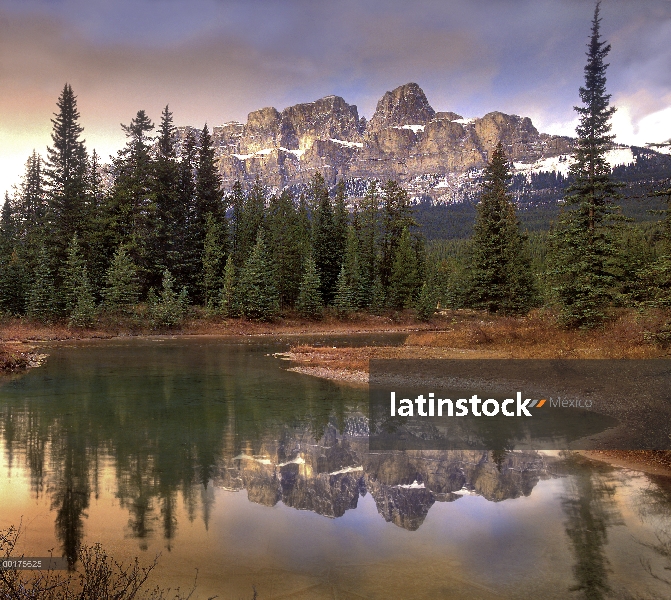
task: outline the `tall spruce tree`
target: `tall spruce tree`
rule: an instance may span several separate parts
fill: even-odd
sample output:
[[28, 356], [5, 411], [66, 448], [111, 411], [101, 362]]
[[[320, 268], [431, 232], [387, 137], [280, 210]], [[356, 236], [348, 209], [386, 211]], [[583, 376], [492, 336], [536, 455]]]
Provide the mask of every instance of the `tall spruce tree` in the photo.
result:
[[409, 230], [405, 228], [402, 232], [394, 252], [394, 258], [388, 286], [389, 305], [396, 310], [402, 310], [409, 307], [413, 304], [414, 297], [420, 282], [416, 253], [413, 247]]
[[304, 271], [300, 287], [299, 294], [296, 305], [297, 310], [300, 315], [306, 318], [313, 319], [320, 319], [323, 314], [323, 301], [320, 290], [321, 284], [314, 259], [310, 253], [306, 258]]
[[80, 137], [83, 131], [79, 121], [80, 114], [77, 108], [77, 101], [70, 85], [66, 83], [57, 102], [58, 110], [51, 121], [53, 126], [51, 137], [53, 145], [47, 148], [47, 158], [45, 168], [45, 175], [48, 192], [50, 232], [48, 243], [57, 260], [63, 260], [68, 242], [76, 232], [81, 235], [85, 210], [87, 158], [84, 140]]
[[233, 254], [229, 253], [226, 262], [222, 279], [219, 303], [219, 310], [224, 317], [229, 318], [235, 317], [239, 315], [239, 306], [237, 290], [236, 271], [233, 259]]
[[282, 191], [280, 195], [271, 198], [265, 222], [266, 236], [272, 260], [275, 280], [280, 299], [281, 308], [293, 308], [298, 296], [306, 250], [303, 240], [299, 213], [293, 199], [292, 193], [288, 189]]
[[389, 287], [398, 244], [399, 244], [404, 230], [418, 226], [413, 217], [408, 194], [396, 181], [387, 181], [382, 189], [384, 203], [383, 208], [383, 223], [381, 257], [379, 268], [379, 273], [382, 285], [385, 289]]
[[245, 254], [245, 243], [244, 220], [245, 196], [240, 180], [236, 180], [229, 196], [228, 201], [231, 210], [231, 214], [229, 226], [230, 238], [230, 249], [235, 267], [240, 268], [244, 264]]
[[258, 239], [258, 235], [262, 228], [266, 210], [266, 190], [258, 177], [245, 197], [244, 206], [241, 221], [240, 241], [237, 259], [242, 261], [242, 265], [246, 261]]
[[49, 252], [44, 245], [38, 255], [38, 259], [28, 297], [27, 310], [28, 316], [33, 319], [44, 322], [50, 322], [58, 316], [58, 305], [57, 301], [55, 280], [51, 266], [51, 262]]
[[186, 286], [190, 291], [196, 288], [200, 266], [200, 258], [197, 245], [197, 231], [195, 174], [197, 169], [198, 151], [195, 130], [188, 128], [182, 146], [178, 168], [178, 200], [173, 212], [173, 228], [174, 232], [168, 253], [168, 262], [174, 266], [172, 272], [178, 288]]
[[206, 232], [202, 262], [202, 280], [203, 300], [209, 309], [214, 310], [219, 299], [221, 280], [226, 262], [227, 250], [226, 224], [219, 221], [209, 212], [206, 221]]
[[311, 182], [311, 192], [315, 209], [312, 234], [314, 257], [321, 283], [321, 293], [325, 304], [329, 305], [334, 301], [338, 277], [341, 267], [344, 249], [336, 227], [332, 202], [323, 177], [318, 171]]
[[362, 308], [370, 308], [375, 295], [376, 301], [383, 301], [384, 292], [379, 284], [376, 289], [376, 281], [379, 281], [379, 247], [380, 233], [379, 216], [380, 212], [379, 203], [379, 192], [377, 183], [374, 179], [370, 184], [362, 201], [362, 208], [357, 220], [359, 241], [358, 246], [361, 272], [360, 293], [360, 304]]
[[119, 246], [109, 267], [107, 272], [106, 283], [106, 287], [103, 293], [104, 297], [105, 307], [113, 311], [119, 310], [124, 311], [130, 311], [135, 303], [137, 303], [139, 295], [138, 270], [131, 257], [124, 246]]
[[156, 246], [156, 209], [153, 160], [151, 154], [152, 139], [149, 134], [154, 129], [154, 125], [144, 110], [139, 110], [129, 125], [121, 125], [127, 137], [126, 147], [120, 151], [114, 161], [113, 167], [115, 176], [112, 199], [114, 213], [115, 237], [114, 242], [116, 246], [123, 244], [139, 270], [141, 288], [145, 290], [161, 281], [161, 272], [155, 268], [153, 250]]
[[219, 222], [223, 215], [223, 193], [221, 189], [221, 180], [215, 160], [215, 154], [212, 139], [206, 123], [201, 131], [198, 152], [198, 163], [196, 175], [196, 213], [198, 221], [202, 224], [204, 231], [207, 214], [211, 214]]
[[239, 286], [241, 310], [245, 317], [252, 319], [267, 321], [272, 319], [279, 313], [279, 297], [273, 279], [273, 273], [262, 231], [260, 231], [255, 245], [246, 261], [241, 274]]
[[[50, 237], [47, 224], [48, 204], [41, 158], [34, 150], [26, 164], [26, 170], [14, 204], [13, 217], [15, 232], [22, 245], [22, 252], [30, 268], [35, 269], [42, 246], [48, 244]], [[52, 260], [57, 261], [58, 256], [51, 256]]]
[[[86, 264], [83, 258], [78, 236], [75, 234], [68, 245], [66, 262], [61, 266], [61, 297], [63, 302], [64, 310], [66, 315], [71, 315], [77, 303], [78, 297], [83, 285], [82, 277], [86, 269]], [[87, 285], [90, 293], [90, 284], [87, 280]]]
[[561, 216], [552, 236], [551, 278], [560, 309], [561, 320], [568, 326], [589, 327], [599, 324], [605, 319], [607, 307], [614, 296], [620, 268], [615, 239], [615, 211], [614, 201], [618, 196], [618, 185], [613, 181], [606, 154], [613, 142], [610, 120], [616, 108], [610, 106], [610, 94], [606, 94], [606, 70], [608, 65], [604, 61], [611, 48], [600, 36], [600, 3], [596, 2], [584, 73], [585, 81], [579, 92], [583, 106], [574, 107], [581, 119], [576, 131], [578, 138], [570, 173], [574, 180], [565, 197], [566, 209]]
[[94, 150], [89, 161], [87, 172], [87, 183], [85, 223], [81, 237], [83, 252], [86, 256], [88, 274], [91, 290], [95, 297], [100, 298], [104, 286], [106, 270], [111, 259], [113, 247], [112, 217], [107, 194], [103, 181], [103, 176], [98, 154]]
[[154, 261], [152, 269], [153, 273], [162, 272], [166, 269], [173, 271], [176, 265], [176, 254], [174, 250], [174, 240], [179, 234], [176, 226], [184, 226], [183, 222], [178, 224], [179, 198], [179, 167], [177, 162], [175, 146], [176, 129], [173, 123], [173, 116], [167, 105], [162, 112], [156, 146], [156, 155], [154, 163], [154, 194], [156, 206]]
[[515, 204], [507, 189], [512, 177], [508, 161], [500, 141], [494, 151], [484, 173], [483, 191], [478, 204], [470, 255], [470, 282], [467, 298], [471, 307], [504, 314], [525, 313], [530, 309], [536, 297], [535, 287], [526, 236], [522, 234], [515, 212]]
[[[195, 288], [190, 291], [195, 303], [208, 303], [213, 307], [214, 297], [214, 290], [206, 290], [204, 285], [214, 285], [220, 278], [224, 265], [224, 258], [227, 251], [227, 225], [223, 202], [223, 193], [221, 189], [221, 179], [215, 161], [211, 135], [206, 124], [201, 131], [198, 152], [198, 159], [195, 182], [195, 210], [192, 233], [195, 250], [199, 256], [200, 268], [207, 262], [209, 270], [207, 274], [208, 281], [200, 277]], [[210, 243], [214, 240], [213, 235], [217, 237], [218, 252], [222, 252], [220, 259], [213, 262], [213, 244], [206, 249], [208, 230], [210, 234]], [[204, 256], [209, 251], [208, 258]]]

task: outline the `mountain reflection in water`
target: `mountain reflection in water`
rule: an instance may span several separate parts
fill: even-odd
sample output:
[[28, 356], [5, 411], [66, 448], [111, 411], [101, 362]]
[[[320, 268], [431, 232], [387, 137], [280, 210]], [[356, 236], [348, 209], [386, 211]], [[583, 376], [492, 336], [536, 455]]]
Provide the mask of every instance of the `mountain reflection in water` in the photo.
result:
[[[246, 491], [249, 502], [268, 507], [282, 505], [338, 520], [370, 494], [379, 517], [410, 533], [420, 531], [435, 503], [452, 503], [466, 496], [479, 496], [493, 503], [530, 496], [540, 481], [559, 478], [570, 479], [561, 496], [558, 526], [563, 522], [568, 547], [573, 551], [573, 590], [589, 598], [607, 597], [613, 589], [609, 581], [613, 566], [605, 555], [609, 532], [622, 523], [614, 497], [616, 485], [608, 475], [583, 464], [533, 452], [445, 451], [368, 452], [366, 409], [367, 391], [286, 372], [285, 365], [270, 355], [287, 346], [276, 341], [248, 343], [214, 340], [137, 340], [129, 343], [111, 342], [53, 349], [45, 366], [0, 386], [0, 442], [4, 450], [2, 470], [9, 479], [14, 471], [24, 473], [34, 501], [47, 498], [61, 551], [74, 566], [79, 547], [86, 541], [86, 519], [92, 504], [112, 493], [114, 503], [126, 514], [125, 534], [145, 549], [159, 536], [169, 551], [178, 543], [180, 528], [200, 518], [208, 531], [216, 500], [215, 489]], [[18, 523], [22, 513], [0, 515], [0, 526]], [[652, 580], [664, 567], [648, 561], [648, 569], [640, 568]], [[4, 489], [0, 478], [0, 501]]]

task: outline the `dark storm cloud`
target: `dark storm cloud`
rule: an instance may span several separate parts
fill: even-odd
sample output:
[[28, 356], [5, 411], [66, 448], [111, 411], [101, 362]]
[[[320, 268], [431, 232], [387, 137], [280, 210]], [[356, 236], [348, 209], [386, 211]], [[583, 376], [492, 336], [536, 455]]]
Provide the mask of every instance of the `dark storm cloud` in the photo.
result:
[[[387, 90], [412, 80], [422, 85], [435, 108], [475, 116], [495, 109], [532, 116], [540, 126], [570, 122], [574, 117], [594, 3], [590, 0], [415, 0], [246, 1], [206, 0], [119, 0], [115, 2], [0, 0], [0, 129], [28, 132], [46, 127], [63, 83], [69, 81], [77, 94], [87, 136], [109, 135], [121, 141], [119, 122], [127, 122], [141, 107], [156, 119], [165, 103], [170, 103], [178, 123], [215, 124], [232, 119], [245, 120], [247, 112], [270, 104], [279, 108], [334, 93], [359, 106], [360, 112], [370, 117], [380, 96]], [[604, 0], [602, 7], [602, 34], [613, 44], [607, 81], [615, 103], [620, 102], [634, 121], [671, 106], [671, 4], [670, 0]]]

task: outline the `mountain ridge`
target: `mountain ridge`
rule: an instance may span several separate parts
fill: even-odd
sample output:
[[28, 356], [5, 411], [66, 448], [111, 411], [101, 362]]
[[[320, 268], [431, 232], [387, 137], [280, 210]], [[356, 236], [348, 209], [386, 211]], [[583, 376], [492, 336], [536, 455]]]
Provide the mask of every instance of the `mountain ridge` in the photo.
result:
[[[566, 174], [575, 138], [539, 132], [529, 117], [495, 111], [469, 120], [452, 111], [435, 111], [417, 83], [408, 83], [385, 93], [378, 102], [375, 112], [369, 121], [359, 115], [357, 107], [348, 103], [341, 96], [329, 95], [314, 101], [292, 105], [280, 111], [273, 107], [266, 107], [250, 112], [246, 123], [232, 121], [213, 128], [212, 137], [224, 189], [229, 190], [238, 179], [247, 187], [258, 178], [266, 185], [277, 190], [289, 187], [304, 188], [318, 170], [331, 187], [341, 178], [350, 182], [351, 195], [358, 196], [371, 180], [395, 179], [416, 199], [439, 204], [459, 202], [474, 194], [474, 183], [498, 142], [502, 143], [515, 173], [531, 174], [546, 171]], [[630, 146], [617, 146], [612, 153], [612, 166], [636, 162]], [[178, 133], [178, 147], [186, 131], [194, 128], [180, 127]]]

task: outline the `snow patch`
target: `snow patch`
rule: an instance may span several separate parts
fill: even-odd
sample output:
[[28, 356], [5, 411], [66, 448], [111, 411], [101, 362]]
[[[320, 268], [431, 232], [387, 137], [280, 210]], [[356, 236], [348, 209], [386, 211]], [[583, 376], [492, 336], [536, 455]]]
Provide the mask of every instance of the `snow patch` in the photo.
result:
[[425, 128], [425, 125], [417, 124], [409, 124], [411, 125], [395, 126], [393, 127], [397, 129], [402, 129], [411, 130], [416, 134], [419, 132], [423, 132]]
[[475, 122], [475, 118], [462, 118], [460, 119], [455, 119], [453, 122], [465, 125], [471, 124]]
[[636, 161], [631, 148], [613, 148], [606, 153], [606, 159], [612, 168], [619, 165], [625, 165], [635, 163]]
[[288, 149], [284, 147], [280, 147], [279, 149], [287, 153], [290, 153], [296, 156], [296, 157], [300, 159], [305, 152], [305, 150], [292, 149]]
[[233, 154], [234, 157], [240, 160], [247, 160], [254, 157], [261, 155], [267, 155], [271, 153], [276, 149], [273, 148], [266, 148], [251, 154], [247, 154], [243, 155], [239, 154]]
[[363, 471], [363, 467], [361, 466], [357, 466], [359, 467], [347, 467], [337, 471], [329, 473], [330, 476], [335, 475], [344, 474], [352, 472]]
[[570, 155], [564, 154], [557, 156], [544, 158], [538, 160], [533, 163], [524, 163], [518, 162], [513, 164], [516, 171], [524, 173], [529, 177], [532, 173], [549, 172], [555, 172], [560, 173], [566, 177], [572, 160]]
[[[525, 173], [529, 178], [532, 173], [536, 174], [542, 172], [556, 172], [561, 174], [566, 177], [573, 162], [573, 158], [569, 153], [556, 156], [543, 158], [538, 160], [533, 163], [526, 163], [518, 162], [512, 164], [516, 172]], [[620, 165], [625, 165], [635, 163], [636, 159], [630, 147], [624, 148], [614, 148], [607, 151], [605, 157], [611, 168]]]
[[343, 140], [336, 139], [334, 138], [330, 138], [330, 141], [347, 147], [356, 148], [363, 148], [363, 143], [359, 142], [351, 142]]
[[299, 455], [299, 457], [287, 462], [279, 464], [278, 467], [282, 467], [291, 464], [297, 464], [302, 465], [300, 464], [305, 464], [305, 460], [301, 457]]
[[477, 492], [467, 489], [464, 485], [460, 490], [453, 492], [456, 495], [474, 495], [472, 496], [478, 495]]
[[424, 483], [420, 483], [416, 480], [411, 484], [401, 484], [393, 487], [395, 487], [405, 489], [425, 489], [425, 487]]
[[260, 463], [261, 464], [267, 465], [271, 465], [272, 461], [266, 458], [258, 458], [242, 453], [232, 459], [235, 460], [252, 460]]

